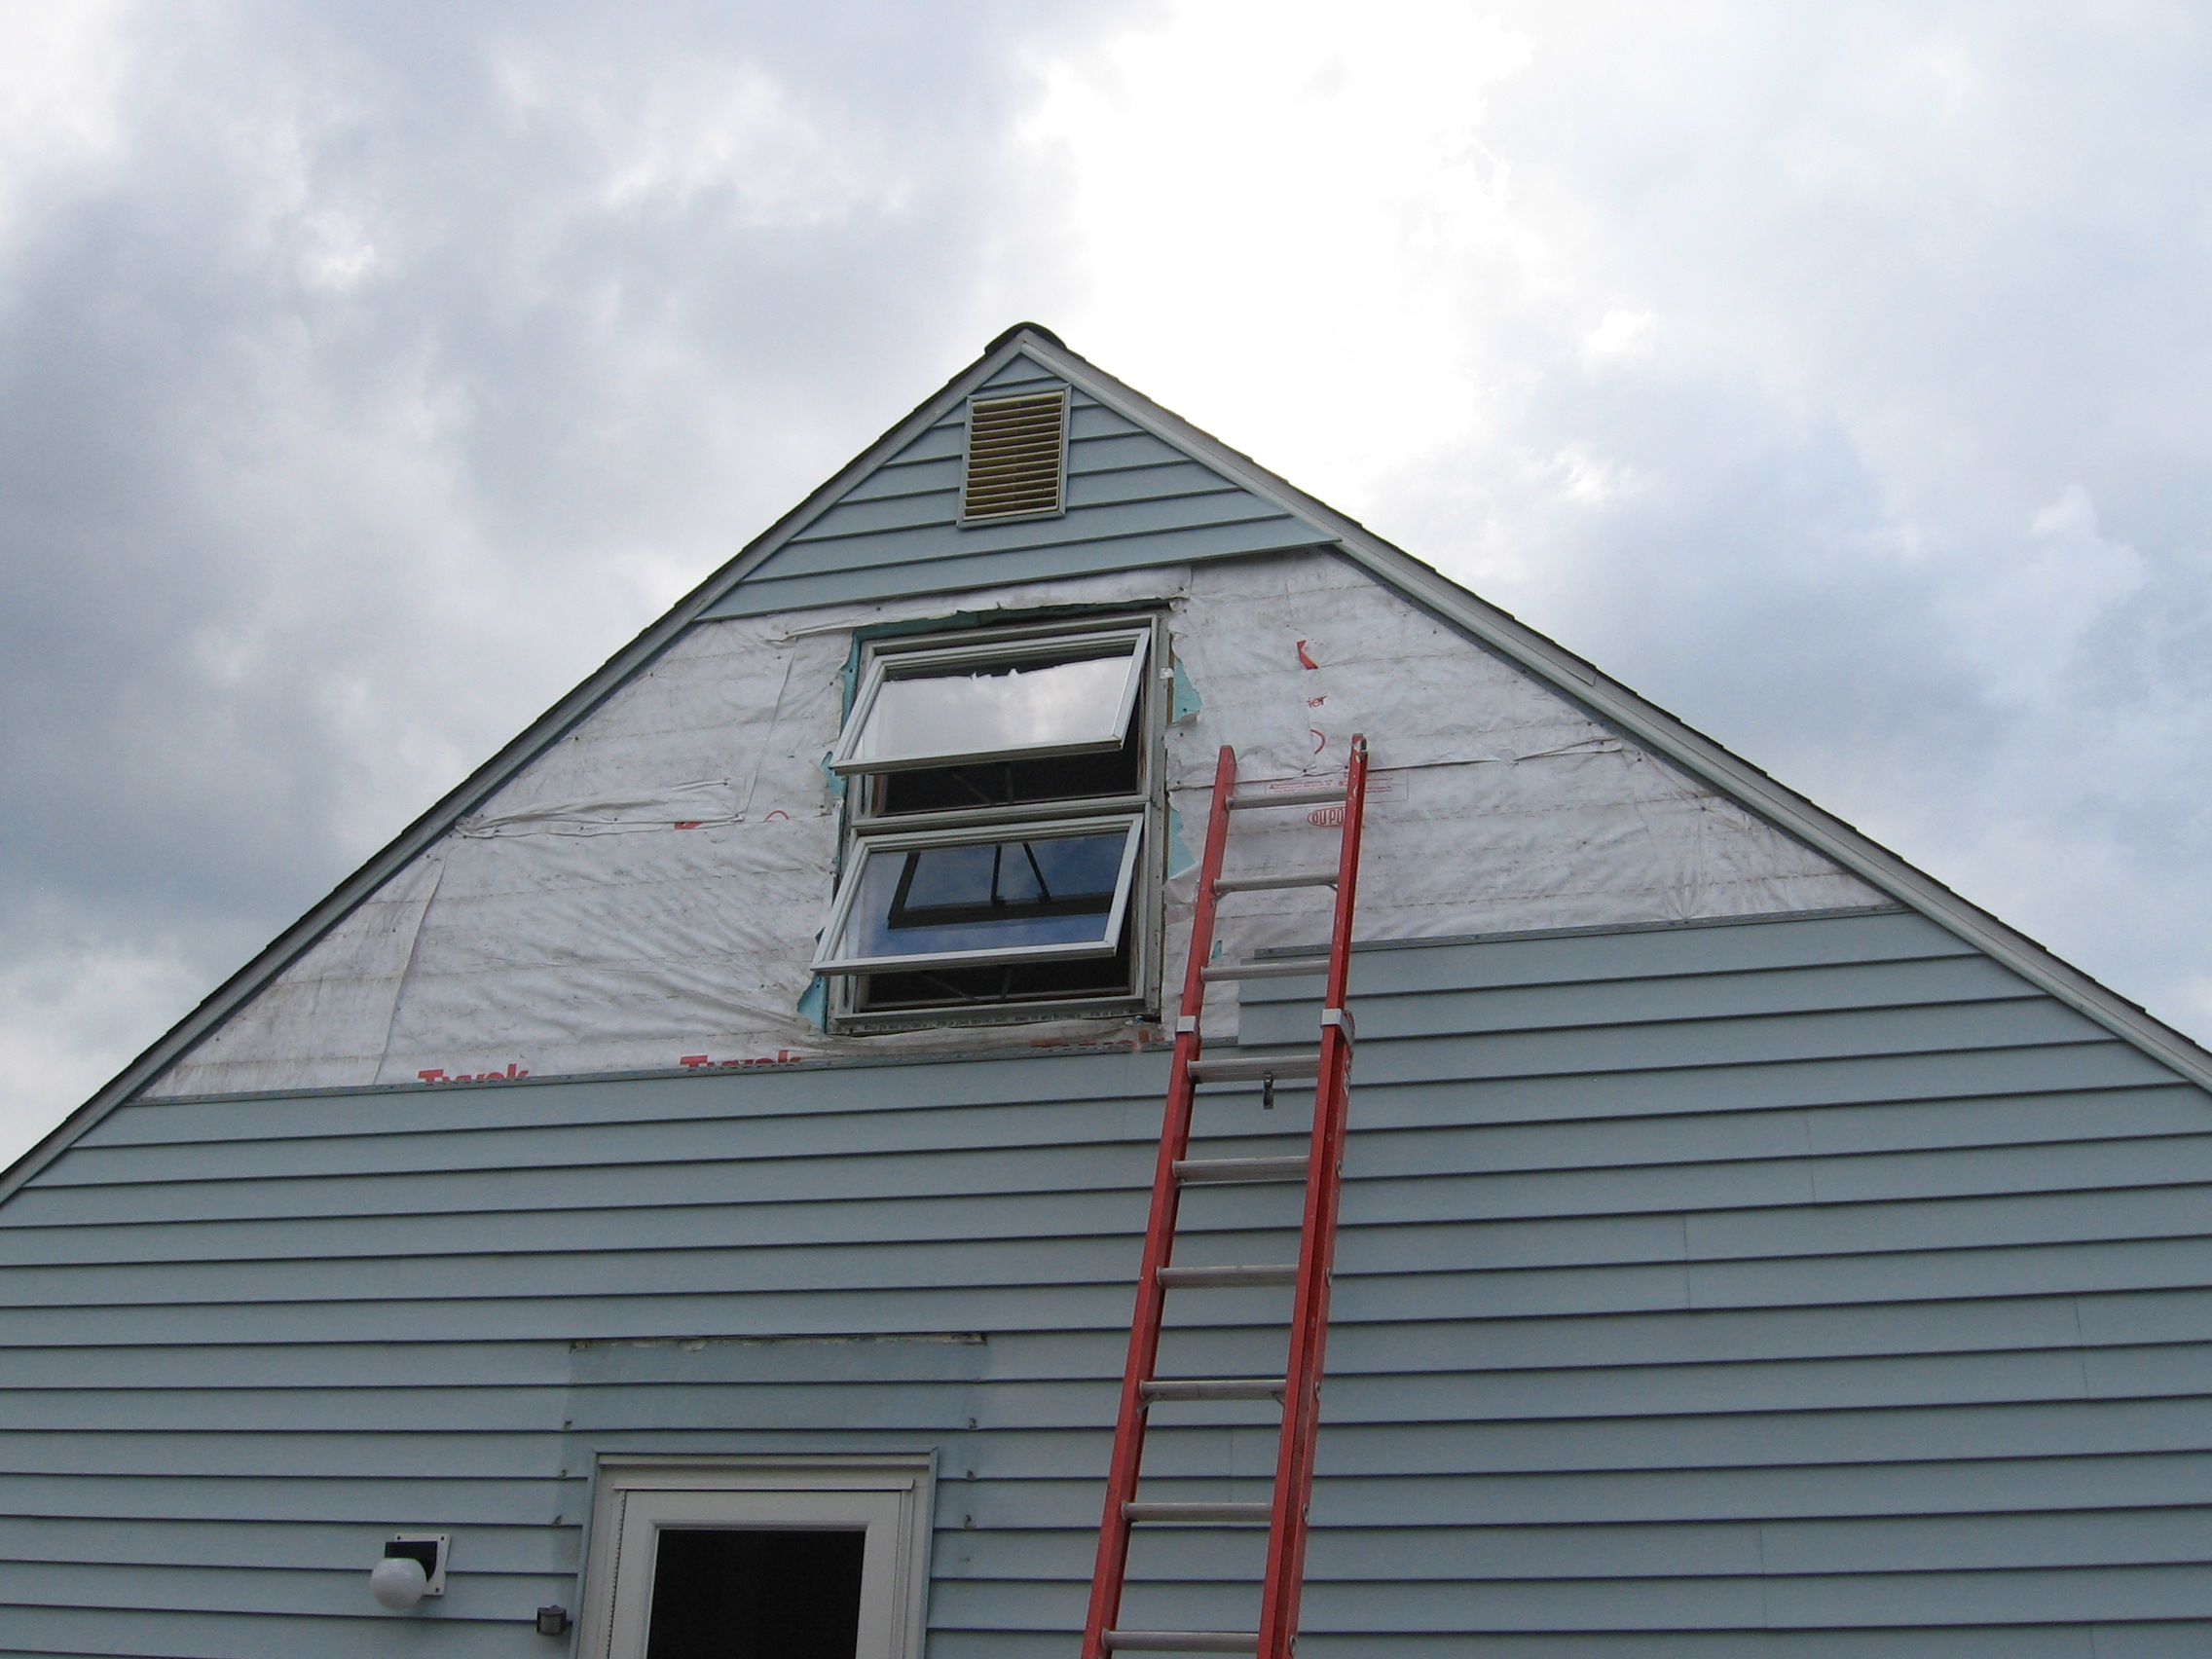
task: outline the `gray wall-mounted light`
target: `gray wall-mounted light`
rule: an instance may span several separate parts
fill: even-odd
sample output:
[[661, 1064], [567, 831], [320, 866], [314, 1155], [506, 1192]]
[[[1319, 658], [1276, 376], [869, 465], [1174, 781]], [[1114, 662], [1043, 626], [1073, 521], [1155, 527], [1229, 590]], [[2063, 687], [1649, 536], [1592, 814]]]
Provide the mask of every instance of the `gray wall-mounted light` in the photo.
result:
[[383, 1556], [370, 1572], [370, 1592], [383, 1606], [394, 1610], [409, 1610], [425, 1597], [443, 1597], [450, 1534], [394, 1534], [385, 1543]]

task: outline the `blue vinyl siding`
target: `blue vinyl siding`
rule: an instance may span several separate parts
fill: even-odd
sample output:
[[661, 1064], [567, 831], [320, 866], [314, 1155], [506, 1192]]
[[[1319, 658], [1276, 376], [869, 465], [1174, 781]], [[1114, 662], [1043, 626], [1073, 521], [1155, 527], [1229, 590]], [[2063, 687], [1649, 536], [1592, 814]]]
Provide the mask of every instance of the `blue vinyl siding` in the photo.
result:
[[[1372, 948], [1356, 958], [1360, 1046], [1308, 1603], [1307, 1658], [1864, 1659], [2203, 1654], [2212, 1625], [2212, 1098], [1913, 914], [1872, 913]], [[541, 1602], [571, 1604], [595, 1452], [934, 1451], [941, 1473], [930, 1609], [933, 1659], [1062, 1656], [1082, 1609], [1165, 1064], [1151, 1051], [128, 1105], [0, 1209], [0, 1646], [15, 1654], [553, 1654], [524, 1622]], [[1259, 1537], [1197, 1530], [1140, 1538], [1130, 1622], [1233, 1626], [1247, 1618]], [[1152, 1496], [1257, 1497], [1272, 1458], [1272, 1408], [1177, 1405], [1158, 1410]], [[1179, 1292], [1167, 1367], [1235, 1375], [1279, 1362], [1281, 1291]], [[1279, 1260], [1294, 1242], [1293, 1190], [1196, 1190], [1186, 1203], [1185, 1261]], [[364, 1587], [380, 1531], [452, 1530], [453, 1591], [431, 1614], [380, 1617]], [[1291, 1151], [1304, 1102], [1225, 1088], [1200, 1107], [1212, 1151]], [[1250, 1047], [1308, 1039], [1318, 985], [1295, 978], [1247, 986], [1240, 1037]]]
[[[705, 615], [715, 617], [760, 614], [828, 604], [943, 592], [1324, 544], [1334, 536], [1226, 479], [1081, 391], [1071, 394], [1066, 511], [1057, 517], [964, 527], [957, 522], [965, 408], [947, 415], [876, 468], [767, 558]], [[1043, 389], [1062, 385], [1017, 357], [986, 385], [990, 393]]]

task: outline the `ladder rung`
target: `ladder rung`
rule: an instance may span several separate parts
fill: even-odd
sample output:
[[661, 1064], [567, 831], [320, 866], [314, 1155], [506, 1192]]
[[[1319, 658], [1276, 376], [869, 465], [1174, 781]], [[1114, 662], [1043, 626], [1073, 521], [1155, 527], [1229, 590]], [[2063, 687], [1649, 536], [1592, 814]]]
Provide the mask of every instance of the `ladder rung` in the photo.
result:
[[1132, 1651], [1256, 1653], [1258, 1642], [1257, 1633], [1210, 1632], [1129, 1631], [1108, 1630], [1101, 1634], [1102, 1644], [1110, 1651]]
[[1335, 872], [1314, 872], [1276, 876], [1227, 878], [1216, 881], [1214, 891], [1219, 895], [1312, 887], [1334, 887], [1339, 879]]
[[1329, 959], [1318, 956], [1308, 959], [1295, 959], [1253, 961], [1202, 968], [1200, 977], [1206, 981], [1233, 980], [1319, 975], [1326, 972]]
[[1232, 1378], [1228, 1379], [1158, 1379], [1139, 1382], [1139, 1396], [1148, 1401], [1191, 1401], [1280, 1399], [1287, 1387], [1286, 1378]]
[[1228, 1058], [1195, 1060], [1189, 1066], [1190, 1077], [1200, 1083], [1245, 1081], [1259, 1081], [1269, 1077], [1285, 1078], [1317, 1077], [1319, 1065], [1318, 1049], [1272, 1055], [1236, 1056]]
[[1272, 1520], [1272, 1504], [1268, 1502], [1127, 1502], [1123, 1505], [1123, 1515], [1128, 1522], [1141, 1524], [1266, 1524]]
[[1295, 791], [1287, 791], [1258, 795], [1232, 795], [1227, 803], [1233, 811], [1278, 807], [1303, 806], [1343, 802], [1346, 799], [1346, 792], [1341, 787]]
[[1185, 1185], [1241, 1182], [1305, 1181], [1308, 1171], [1309, 1159], [1303, 1155], [1287, 1156], [1178, 1161], [1171, 1165], [1175, 1179]]
[[[1296, 1264], [1161, 1268], [1157, 1274], [1158, 1282], [1165, 1288], [1203, 1288], [1280, 1285], [1294, 1283], [1297, 1275]], [[1305, 1160], [1298, 1160], [1303, 1174]]]

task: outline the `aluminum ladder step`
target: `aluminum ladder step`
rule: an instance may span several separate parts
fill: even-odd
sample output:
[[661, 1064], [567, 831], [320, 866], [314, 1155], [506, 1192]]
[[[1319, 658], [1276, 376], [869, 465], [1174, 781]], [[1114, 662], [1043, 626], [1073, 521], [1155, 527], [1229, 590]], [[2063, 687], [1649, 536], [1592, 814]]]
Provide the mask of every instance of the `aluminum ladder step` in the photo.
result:
[[1190, 1076], [1198, 1083], [1245, 1082], [1318, 1077], [1320, 1051], [1316, 1049], [1268, 1055], [1246, 1055], [1191, 1061], [1189, 1068]]
[[1296, 1282], [1297, 1269], [1296, 1264], [1169, 1267], [1159, 1269], [1156, 1275], [1158, 1283], [1168, 1288], [1208, 1288], [1285, 1285]]
[[1133, 1524], [1267, 1524], [1272, 1518], [1272, 1504], [1269, 1502], [1244, 1502], [1170, 1501], [1166, 1502], [1130, 1502], [1123, 1504], [1123, 1514]]
[[1179, 1379], [1156, 1379], [1139, 1382], [1139, 1396], [1147, 1402], [1169, 1401], [1214, 1401], [1279, 1400], [1286, 1390], [1287, 1379], [1276, 1378]]
[[1246, 810], [1340, 803], [1346, 799], [1346, 792], [1340, 786], [1299, 791], [1286, 791], [1258, 795], [1232, 795], [1226, 803], [1231, 810]]
[[1338, 878], [1335, 872], [1308, 872], [1283, 875], [1226, 878], [1215, 881], [1214, 891], [1219, 895], [1315, 887], [1335, 887]]
[[1140, 1631], [1107, 1630], [1100, 1634], [1103, 1646], [1111, 1651], [1257, 1653], [1258, 1633]]
[[1245, 1182], [1305, 1181], [1310, 1161], [1307, 1155], [1177, 1161], [1172, 1163], [1173, 1177], [1182, 1185]]

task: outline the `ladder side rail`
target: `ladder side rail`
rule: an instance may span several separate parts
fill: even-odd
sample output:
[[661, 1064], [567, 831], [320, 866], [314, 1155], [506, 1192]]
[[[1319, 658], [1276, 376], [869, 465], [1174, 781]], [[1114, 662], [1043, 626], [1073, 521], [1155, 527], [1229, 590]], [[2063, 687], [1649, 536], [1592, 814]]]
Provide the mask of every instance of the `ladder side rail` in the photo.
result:
[[[1323, 1025], [1308, 1184], [1293, 1312], [1269, 1548], [1258, 1635], [1257, 1659], [1290, 1659], [1298, 1629], [1307, 1548], [1308, 1521], [1324, 1363], [1353, 1045], [1349, 1027], [1341, 1022]], [[1323, 1010], [1346, 1010], [1368, 768], [1365, 736], [1354, 737], [1347, 771], [1346, 807]]]
[[1085, 1659], [1108, 1659], [1104, 1634], [1116, 1627], [1124, 1587], [1131, 1524], [1124, 1505], [1135, 1499], [1147, 1422], [1141, 1384], [1155, 1375], [1167, 1288], [1159, 1277], [1171, 1253], [1181, 1191], [1174, 1165], [1188, 1155], [1196, 1082], [1191, 1069], [1201, 1050], [1200, 1022], [1207, 986], [1200, 974], [1211, 952], [1216, 921], [1216, 884], [1223, 865], [1237, 765], [1233, 748], [1224, 745], [1219, 752], [1204, 847], [1198, 868], [1187, 970], [1179, 1012], [1147, 1234], [1139, 1277], [1082, 1652]]

